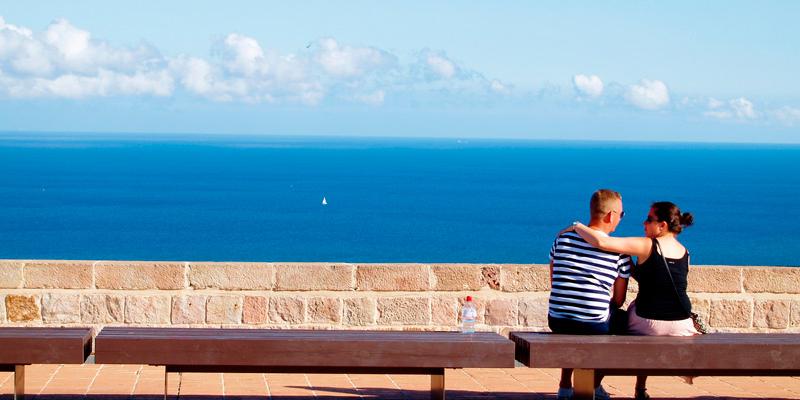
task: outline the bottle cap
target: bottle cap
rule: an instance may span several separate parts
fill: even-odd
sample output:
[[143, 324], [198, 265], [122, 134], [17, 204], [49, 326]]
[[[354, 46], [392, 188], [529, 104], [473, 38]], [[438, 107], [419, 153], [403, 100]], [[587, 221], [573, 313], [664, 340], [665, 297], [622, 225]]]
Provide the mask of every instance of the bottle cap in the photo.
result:
[[472, 297], [473, 296], [467, 296], [466, 299], [466, 301], [471, 302], [473, 300]]

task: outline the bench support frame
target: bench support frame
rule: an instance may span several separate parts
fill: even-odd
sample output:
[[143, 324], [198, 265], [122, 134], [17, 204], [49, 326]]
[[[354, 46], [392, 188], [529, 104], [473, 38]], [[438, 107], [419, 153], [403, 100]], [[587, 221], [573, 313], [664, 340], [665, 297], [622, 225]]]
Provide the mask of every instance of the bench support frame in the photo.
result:
[[21, 400], [25, 398], [25, 365], [15, 365], [14, 372], [14, 400]]
[[595, 369], [574, 369], [573, 374], [573, 381], [574, 399], [579, 400], [587, 399], [592, 400], [594, 399], [595, 383]]
[[201, 372], [224, 373], [304, 373], [311, 374], [318, 373], [322, 374], [333, 373], [356, 374], [385, 374], [408, 375], [431, 375], [431, 400], [445, 400], [445, 368], [397, 368], [345, 367], [292, 367], [270, 366], [240, 366], [166, 365], [165, 369], [164, 390], [164, 400], [168, 400], [169, 390], [169, 373], [178, 373], [180, 378], [183, 373]]
[[581, 369], [575, 368], [573, 374], [573, 379], [574, 399], [578, 400], [589, 399], [594, 399], [595, 379], [596, 374], [600, 374], [603, 376], [635, 376], [639, 375], [652, 376], [800, 376], [800, 370], [759, 370], [737, 369], [722, 370], [684, 369]]
[[18, 365], [10, 364], [12, 365], [4, 364], [0, 366], [0, 371], [7, 372], [14, 372], [14, 389], [13, 400], [23, 400], [25, 397], [25, 365], [23, 364]]

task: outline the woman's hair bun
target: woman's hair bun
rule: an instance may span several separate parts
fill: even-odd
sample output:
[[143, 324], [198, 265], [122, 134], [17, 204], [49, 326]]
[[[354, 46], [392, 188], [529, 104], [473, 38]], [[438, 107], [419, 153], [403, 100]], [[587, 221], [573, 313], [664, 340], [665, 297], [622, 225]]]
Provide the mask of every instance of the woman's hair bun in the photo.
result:
[[687, 227], [693, 225], [694, 221], [694, 218], [692, 214], [688, 212], [684, 212], [680, 217], [680, 223], [683, 227]]

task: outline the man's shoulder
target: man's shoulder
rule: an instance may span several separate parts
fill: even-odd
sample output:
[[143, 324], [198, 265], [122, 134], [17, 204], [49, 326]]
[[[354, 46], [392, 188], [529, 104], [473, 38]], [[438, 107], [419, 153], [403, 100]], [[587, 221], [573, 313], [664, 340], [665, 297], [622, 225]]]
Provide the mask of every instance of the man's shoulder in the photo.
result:
[[[631, 256], [611, 251], [603, 250], [590, 244], [577, 233], [573, 231], [569, 231], [567, 232], [563, 232], [557, 236], [554, 242], [554, 246], [556, 249], [563, 248], [579, 247], [583, 250], [589, 250], [596, 253], [601, 253], [610, 256], [620, 257], [621, 258]], [[610, 236], [604, 232], [599, 231], [603, 235]]]
[[559, 232], [561, 233], [557, 236], [557, 240], [559, 238], [581, 238], [579, 234], [578, 234], [574, 231], [565, 231], [563, 232]]

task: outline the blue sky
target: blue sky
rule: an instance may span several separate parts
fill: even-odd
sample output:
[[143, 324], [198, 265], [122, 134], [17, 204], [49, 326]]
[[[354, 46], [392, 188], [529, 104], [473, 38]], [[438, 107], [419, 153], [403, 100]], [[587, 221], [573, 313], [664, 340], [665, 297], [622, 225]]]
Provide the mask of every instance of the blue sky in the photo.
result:
[[795, 21], [800, 12], [799, 2], [544, 2], [502, 1], [477, 4], [461, 2], [216, 2], [56, 2], [34, 1], [3, 4], [0, 16], [0, 131], [57, 131], [311, 135], [411, 136], [605, 140], [656, 140], [800, 143], [800, 29]]

